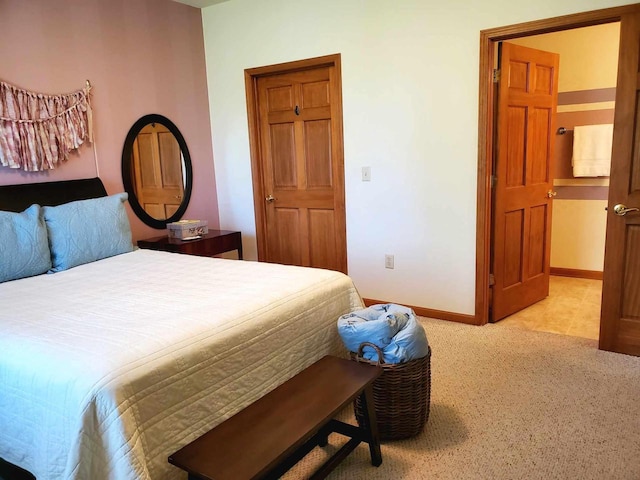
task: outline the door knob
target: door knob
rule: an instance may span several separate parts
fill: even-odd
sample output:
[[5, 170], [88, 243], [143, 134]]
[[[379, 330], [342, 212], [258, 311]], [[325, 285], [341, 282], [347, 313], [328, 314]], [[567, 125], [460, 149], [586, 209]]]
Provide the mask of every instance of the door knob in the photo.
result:
[[557, 192], [556, 191], [548, 190], [547, 195], [546, 193], [547, 198], [552, 198], [556, 196], [557, 194]]
[[275, 197], [271, 194], [270, 194], [265, 198], [266, 202], [271, 203], [274, 201], [275, 201]]
[[638, 208], [633, 207], [629, 208], [625, 206], [627, 205], [622, 204], [618, 204], [614, 206], [614, 213], [619, 216], [623, 216], [630, 212], [636, 212], [640, 211], [640, 209]]

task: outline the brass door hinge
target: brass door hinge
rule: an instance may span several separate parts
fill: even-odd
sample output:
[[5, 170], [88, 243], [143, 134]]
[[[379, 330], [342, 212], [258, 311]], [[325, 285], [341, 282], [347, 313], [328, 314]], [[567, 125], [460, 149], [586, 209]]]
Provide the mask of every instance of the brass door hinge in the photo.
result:
[[489, 274], [489, 286], [491, 286], [495, 285], [495, 279], [494, 274]]
[[493, 83], [498, 83], [500, 79], [500, 70], [498, 69], [494, 69], [493, 72]]

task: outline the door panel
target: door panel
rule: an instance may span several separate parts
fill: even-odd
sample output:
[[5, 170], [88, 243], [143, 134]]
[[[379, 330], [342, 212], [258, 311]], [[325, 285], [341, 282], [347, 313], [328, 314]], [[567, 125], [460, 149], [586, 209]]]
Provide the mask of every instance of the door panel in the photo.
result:
[[536, 64], [535, 79], [535, 86], [533, 90], [535, 94], [536, 93], [547, 95], [552, 95], [554, 86], [554, 68], [551, 66]]
[[273, 262], [285, 264], [300, 265], [302, 258], [299, 244], [295, 243], [289, 244], [288, 239], [300, 237], [300, 217], [298, 209], [282, 208], [276, 208], [274, 214], [274, 228], [278, 234], [273, 235], [275, 241], [270, 243], [270, 257], [273, 258]]
[[138, 157], [136, 159], [139, 163], [134, 170], [135, 171], [140, 170], [140, 178], [139, 180], [141, 188], [152, 187], [156, 186], [159, 182], [158, 174], [152, 146], [152, 135], [143, 133], [141, 132], [137, 137], [134, 143], [138, 143], [134, 147], [134, 155]]
[[305, 122], [305, 128], [304, 135], [305, 139], [306, 179], [308, 188], [327, 188], [332, 186], [331, 143], [331, 124], [330, 120], [317, 120]]
[[507, 154], [505, 158], [506, 164], [506, 186], [511, 187], [524, 185], [526, 173], [525, 168], [526, 135], [527, 129], [527, 107], [509, 107], [508, 112], [508, 122], [507, 127], [508, 131], [507, 144]]
[[532, 160], [529, 164], [531, 168], [531, 184], [542, 183], [549, 184], [550, 164], [550, 153], [551, 133], [550, 129], [551, 125], [552, 112], [549, 109], [537, 108], [532, 109], [532, 141], [535, 148], [531, 148], [530, 152], [530, 156]]
[[159, 132], [158, 135], [160, 166], [162, 178], [162, 184], [164, 188], [172, 188], [181, 189], [183, 184], [182, 175], [182, 171], [181, 150], [177, 141], [171, 132], [167, 131], [165, 132]]
[[267, 93], [268, 107], [268, 112], [289, 111], [293, 108], [293, 89], [291, 85], [287, 85], [282, 87], [275, 87], [268, 89]]
[[531, 278], [543, 274], [545, 269], [545, 259], [544, 254], [546, 250], [547, 212], [547, 205], [541, 205], [530, 209], [529, 247], [529, 259], [528, 263], [529, 273], [528, 277]]
[[338, 257], [334, 242], [335, 232], [335, 215], [332, 210], [316, 209], [309, 209], [310, 262], [311, 266], [336, 270], [339, 269]]
[[162, 205], [155, 203], [144, 202], [140, 202], [144, 210], [153, 218], [161, 219], [162, 218], [169, 218], [167, 217], [162, 217], [165, 213], [164, 205]]
[[512, 211], [505, 214], [505, 231], [504, 236], [512, 240], [505, 247], [504, 278], [504, 286], [509, 287], [521, 283], [522, 279], [521, 273], [522, 271], [522, 255], [524, 216], [523, 210]]
[[274, 186], [278, 188], [297, 187], [297, 174], [294, 132], [294, 127], [293, 123], [286, 123], [284, 124], [275, 124], [270, 126], [271, 136], [271, 153], [273, 168], [273, 177]]
[[610, 180], [608, 210], [600, 337], [600, 348], [608, 350], [640, 356], [640, 213], [635, 211], [617, 216], [613, 208], [618, 204], [640, 208], [640, 81], [640, 14], [627, 14], [622, 16], [617, 88], [611, 174]]
[[507, 63], [509, 74], [507, 78], [509, 90], [516, 91], [527, 92], [528, 88], [530, 75], [529, 74], [529, 63], [510, 58]]
[[[640, 272], [640, 248], [628, 248], [626, 253], [625, 262], [624, 289], [622, 311], [622, 317], [629, 320], [640, 321], [640, 275], [637, 273]], [[627, 237], [626, 244], [630, 246], [640, 246], [640, 225], [632, 225], [627, 228]]]
[[321, 81], [319, 82], [308, 82], [302, 84], [302, 107], [305, 108], [328, 106], [330, 105], [330, 96], [329, 81]]
[[555, 128], [555, 114], [557, 102], [558, 55], [503, 42], [501, 55], [500, 78], [498, 90], [496, 182], [494, 192], [494, 221], [492, 270], [494, 274], [491, 315], [491, 321], [499, 320], [546, 297], [549, 291], [551, 200], [546, 194], [552, 187], [551, 162], [553, 153], [551, 135]]
[[179, 205], [165, 205], [165, 218], [169, 218], [175, 214], [179, 207]]
[[[257, 221], [264, 217], [264, 225], [258, 229], [259, 249], [265, 253], [258, 258], [265, 261], [333, 269], [346, 272], [346, 224], [344, 204], [344, 171], [342, 155], [342, 132], [340, 96], [336, 66], [314, 68], [258, 77], [255, 83], [261, 162], [261, 188], [265, 195], [264, 215], [257, 214]], [[261, 231], [265, 232], [264, 238], [259, 235]]]

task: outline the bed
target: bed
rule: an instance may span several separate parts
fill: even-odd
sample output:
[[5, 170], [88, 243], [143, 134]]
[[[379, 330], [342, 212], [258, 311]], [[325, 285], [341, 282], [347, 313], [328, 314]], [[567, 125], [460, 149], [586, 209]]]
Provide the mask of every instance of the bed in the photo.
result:
[[[57, 478], [80, 479], [183, 479], [187, 475], [167, 463], [167, 456], [182, 447], [326, 354], [344, 354], [336, 329], [336, 318], [361, 306], [361, 300], [349, 277], [337, 272], [291, 266], [200, 257], [146, 250], [136, 250], [58, 272], [0, 283], [0, 457], [31, 471], [40, 480]], [[97, 198], [107, 193], [98, 178], [81, 183], [38, 186], [0, 188], [0, 210], [20, 211], [32, 199], [54, 205], [81, 198]], [[38, 194], [53, 187], [43, 198]]]

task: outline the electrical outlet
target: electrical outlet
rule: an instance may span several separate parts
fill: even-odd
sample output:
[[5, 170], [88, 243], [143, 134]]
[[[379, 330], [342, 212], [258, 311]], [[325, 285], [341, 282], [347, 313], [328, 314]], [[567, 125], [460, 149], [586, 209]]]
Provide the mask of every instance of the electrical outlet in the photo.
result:
[[390, 269], [394, 269], [394, 255], [386, 254], [385, 257], [385, 268]]
[[365, 166], [366, 167], [362, 167], [362, 181], [365, 182], [370, 182], [371, 180], [371, 167]]

